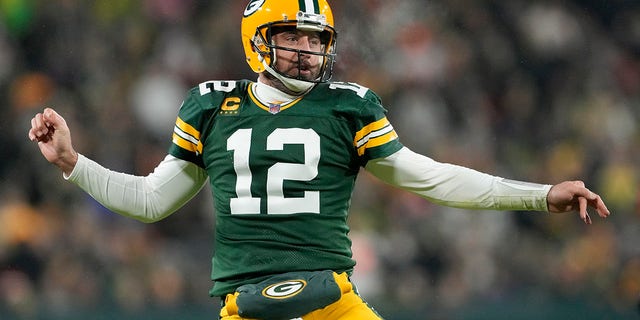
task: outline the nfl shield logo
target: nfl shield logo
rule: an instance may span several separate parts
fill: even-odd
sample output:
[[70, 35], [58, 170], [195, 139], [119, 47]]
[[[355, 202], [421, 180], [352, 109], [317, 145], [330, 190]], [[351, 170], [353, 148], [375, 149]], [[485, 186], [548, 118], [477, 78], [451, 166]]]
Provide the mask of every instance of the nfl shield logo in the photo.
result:
[[281, 106], [278, 104], [269, 104], [269, 112], [273, 114], [280, 112]]

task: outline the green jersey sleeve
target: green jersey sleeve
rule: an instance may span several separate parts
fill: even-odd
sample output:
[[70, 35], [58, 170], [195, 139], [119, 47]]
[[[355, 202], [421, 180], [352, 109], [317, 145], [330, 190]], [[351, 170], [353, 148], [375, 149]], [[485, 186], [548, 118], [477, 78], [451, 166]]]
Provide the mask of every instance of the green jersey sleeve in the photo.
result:
[[387, 110], [382, 106], [380, 98], [373, 91], [354, 83], [333, 83], [331, 86], [335, 89], [346, 89], [345, 95], [355, 101], [358, 106], [352, 119], [355, 131], [353, 145], [363, 167], [369, 160], [386, 157], [396, 152], [402, 148], [402, 145], [397, 134], [392, 125], [386, 116]]
[[169, 153], [174, 156], [183, 160], [189, 161], [203, 168], [206, 168], [205, 162], [203, 158], [203, 149], [205, 140], [216, 115], [225, 103], [230, 104], [234, 102], [227, 102], [225, 93], [233, 91], [237, 86], [242, 87], [243, 83], [220, 81], [209, 81], [202, 83], [198, 86], [191, 89], [188, 93], [179, 110], [172, 137], [172, 143], [169, 149]]

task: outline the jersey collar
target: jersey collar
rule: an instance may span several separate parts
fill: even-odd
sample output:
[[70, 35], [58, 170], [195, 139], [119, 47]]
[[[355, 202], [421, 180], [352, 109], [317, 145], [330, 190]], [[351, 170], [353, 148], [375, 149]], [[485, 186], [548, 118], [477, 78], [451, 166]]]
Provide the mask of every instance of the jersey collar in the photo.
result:
[[277, 89], [258, 81], [255, 83], [251, 83], [248, 91], [250, 97], [258, 107], [264, 110], [275, 114], [292, 106], [302, 99], [304, 95], [302, 96], [296, 96], [287, 94]]

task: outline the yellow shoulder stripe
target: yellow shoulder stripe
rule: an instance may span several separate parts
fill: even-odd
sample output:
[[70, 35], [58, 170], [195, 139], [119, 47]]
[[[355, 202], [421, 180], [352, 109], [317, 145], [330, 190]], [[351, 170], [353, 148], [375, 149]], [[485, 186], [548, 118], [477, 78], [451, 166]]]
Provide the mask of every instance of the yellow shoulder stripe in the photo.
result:
[[173, 143], [186, 150], [192, 152], [196, 153], [197, 155], [201, 154], [203, 150], [203, 146], [200, 140], [200, 132], [196, 129], [181, 119], [177, 118], [172, 139]]
[[200, 132], [192, 126], [185, 122], [180, 118], [178, 117], [175, 124], [177, 128], [189, 135], [194, 137], [196, 139], [200, 139]]
[[385, 117], [381, 119], [367, 125], [357, 132], [354, 139], [354, 143], [356, 143], [362, 139], [364, 137], [368, 135], [373, 131], [374, 131], [378, 130], [390, 124], [387, 118]]
[[399, 137], [386, 117], [380, 119], [367, 125], [357, 132], [354, 138], [354, 145], [357, 149], [359, 155], [363, 155], [367, 149], [379, 146], [398, 138]]

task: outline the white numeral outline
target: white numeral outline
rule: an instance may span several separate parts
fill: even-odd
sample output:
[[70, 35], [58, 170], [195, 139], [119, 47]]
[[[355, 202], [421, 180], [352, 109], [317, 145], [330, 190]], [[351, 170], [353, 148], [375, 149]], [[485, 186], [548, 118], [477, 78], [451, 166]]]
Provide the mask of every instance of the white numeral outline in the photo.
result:
[[230, 93], [237, 85], [236, 81], [207, 81], [199, 84], [199, 89], [201, 96], [205, 95], [212, 92], [210, 84], [213, 84], [213, 91], [220, 91]]
[[366, 94], [369, 90], [368, 88], [355, 83], [347, 82], [334, 82], [330, 84], [329, 88], [332, 89], [341, 89], [354, 91], [359, 97], [364, 98]]
[[[317, 176], [320, 156], [320, 136], [312, 129], [290, 128], [281, 128], [273, 131], [267, 138], [266, 150], [271, 151], [285, 150], [283, 146], [293, 144], [302, 145], [304, 149], [304, 163], [293, 163], [279, 162], [269, 167], [267, 175], [266, 196], [267, 214], [320, 213], [320, 202], [319, 191], [304, 191], [302, 197], [284, 197], [284, 181], [311, 181]], [[259, 214], [262, 199], [255, 197], [251, 194], [252, 175], [249, 161], [250, 157], [252, 129], [239, 129], [230, 136], [227, 141], [227, 151], [233, 151], [233, 162], [236, 175], [236, 198], [230, 198], [230, 204], [231, 214]]]

